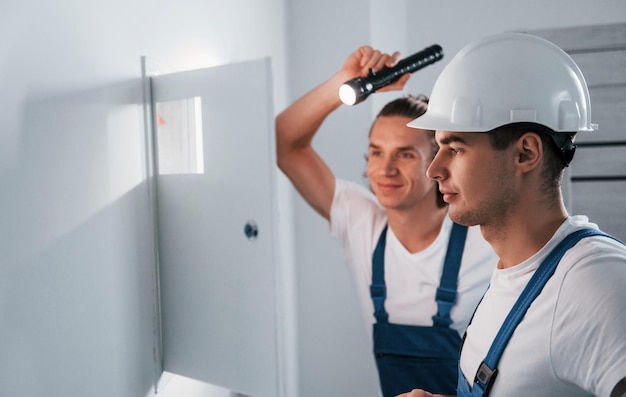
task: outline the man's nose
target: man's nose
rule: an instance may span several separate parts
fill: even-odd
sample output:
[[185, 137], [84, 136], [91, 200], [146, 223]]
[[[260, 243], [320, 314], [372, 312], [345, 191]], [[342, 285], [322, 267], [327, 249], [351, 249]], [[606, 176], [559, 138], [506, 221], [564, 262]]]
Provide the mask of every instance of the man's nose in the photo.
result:
[[383, 161], [383, 170], [384, 174], [388, 175], [389, 174], [393, 174], [398, 171], [397, 170], [397, 160], [395, 156], [386, 156]]
[[435, 157], [427, 169], [426, 173], [427, 175], [430, 179], [438, 181], [443, 179], [443, 169], [441, 165], [440, 152], [435, 155]]

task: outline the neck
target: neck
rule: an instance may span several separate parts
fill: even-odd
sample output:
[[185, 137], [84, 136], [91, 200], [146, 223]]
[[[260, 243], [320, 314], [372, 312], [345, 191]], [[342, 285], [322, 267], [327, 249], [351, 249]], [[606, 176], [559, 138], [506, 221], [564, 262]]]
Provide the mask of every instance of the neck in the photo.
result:
[[552, 237], [568, 216], [561, 202], [557, 208], [536, 208], [531, 211], [523, 210], [507, 215], [505, 219], [489, 224], [481, 224], [481, 231], [485, 240], [489, 242], [500, 259], [497, 268], [509, 268], [521, 263], [539, 251]]
[[441, 229], [441, 226], [447, 213], [447, 207], [424, 210], [423, 209], [399, 210], [387, 209], [389, 227], [391, 228], [398, 239], [407, 250], [412, 253], [418, 252], [428, 247], [437, 237]]

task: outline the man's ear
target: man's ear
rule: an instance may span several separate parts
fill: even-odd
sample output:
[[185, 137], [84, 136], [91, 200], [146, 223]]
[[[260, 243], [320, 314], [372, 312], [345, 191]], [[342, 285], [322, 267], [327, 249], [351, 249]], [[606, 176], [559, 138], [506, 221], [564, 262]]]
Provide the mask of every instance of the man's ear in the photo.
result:
[[525, 132], [518, 140], [515, 146], [516, 152], [517, 165], [523, 173], [528, 172], [538, 167], [543, 157], [543, 143], [541, 137], [536, 132]]

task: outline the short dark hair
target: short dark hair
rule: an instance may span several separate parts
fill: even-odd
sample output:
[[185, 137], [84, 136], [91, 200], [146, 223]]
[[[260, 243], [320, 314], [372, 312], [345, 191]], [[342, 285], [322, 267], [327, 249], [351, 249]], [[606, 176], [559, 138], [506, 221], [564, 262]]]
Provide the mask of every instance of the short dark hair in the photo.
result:
[[535, 128], [535, 129], [524, 126], [503, 126], [488, 133], [492, 148], [496, 150], [505, 150], [520, 139], [522, 135], [528, 132], [534, 132], [541, 138], [545, 160], [542, 173], [544, 186], [546, 190], [548, 190], [560, 187], [562, 172], [566, 165], [564, 161], [563, 154], [555, 142], [554, 138], [550, 134], [550, 132]]
[[[421, 94], [416, 96], [409, 95], [398, 98], [386, 104], [380, 111], [376, 117], [395, 116], [401, 116], [416, 119], [425, 113], [428, 107], [429, 99], [426, 95]], [[432, 158], [433, 160], [439, 149], [435, 139], [435, 130], [425, 130], [432, 147]], [[446, 204], [441, 193], [437, 188], [436, 193], [437, 207], [442, 208], [446, 206]]]

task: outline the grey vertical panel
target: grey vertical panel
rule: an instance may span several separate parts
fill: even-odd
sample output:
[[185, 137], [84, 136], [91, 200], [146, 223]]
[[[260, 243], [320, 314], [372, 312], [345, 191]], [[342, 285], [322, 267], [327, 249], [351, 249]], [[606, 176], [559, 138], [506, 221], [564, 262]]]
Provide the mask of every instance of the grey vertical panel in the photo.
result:
[[[577, 142], [613, 142], [626, 141], [626, 81], [624, 84], [599, 87], [591, 87], [590, 92], [592, 107], [592, 119], [596, 120], [600, 123], [598, 132], [589, 134], [581, 135], [577, 138]], [[626, 65], [623, 71], [626, 80]]]
[[[274, 147], [271, 84], [269, 59], [153, 77], [153, 99], [155, 103], [200, 96], [202, 101], [202, 120], [204, 135], [204, 174], [158, 175], [157, 182], [164, 370], [210, 383], [252, 396], [278, 396], [278, 358], [274, 234]], [[258, 237], [250, 241], [243, 232], [248, 221], [258, 224]]]
[[537, 30], [528, 32], [544, 38], [554, 43], [569, 53], [581, 51], [583, 52], [591, 50], [603, 50], [617, 48], [624, 48], [624, 40], [626, 29], [626, 23], [616, 23], [612, 24], [579, 26], [557, 29], [553, 29]]
[[624, 212], [624, 192], [626, 192], [626, 181], [587, 181], [572, 183], [572, 192], [575, 198], [573, 206], [573, 211], [578, 214], [583, 214], [588, 216], [591, 221], [598, 224], [602, 230], [613, 235], [626, 243], [626, 238]]
[[626, 223], [623, 218], [626, 208], [626, 202], [623, 198], [626, 194], [626, 130], [624, 126], [626, 111], [626, 42], [626, 23], [604, 25], [586, 26], [530, 32], [554, 42], [571, 55], [580, 67], [589, 86], [592, 106], [592, 122], [599, 124], [599, 130], [591, 133], [580, 133], [577, 137], [578, 149], [563, 186], [572, 192], [567, 208], [573, 213], [587, 215], [603, 229], [621, 239], [626, 239]]

